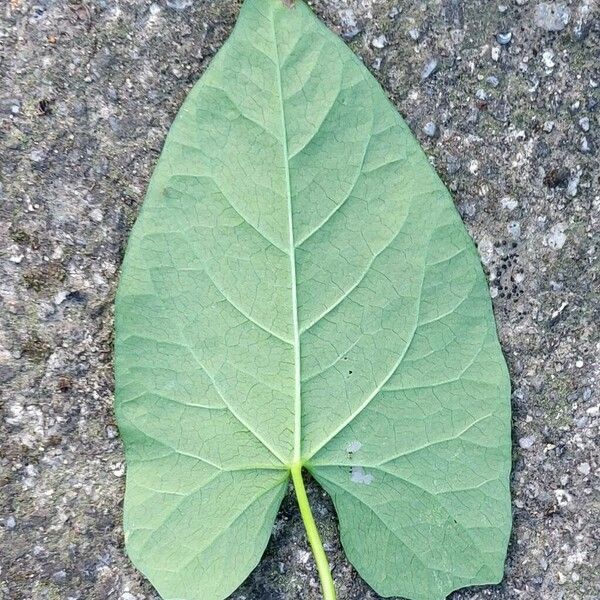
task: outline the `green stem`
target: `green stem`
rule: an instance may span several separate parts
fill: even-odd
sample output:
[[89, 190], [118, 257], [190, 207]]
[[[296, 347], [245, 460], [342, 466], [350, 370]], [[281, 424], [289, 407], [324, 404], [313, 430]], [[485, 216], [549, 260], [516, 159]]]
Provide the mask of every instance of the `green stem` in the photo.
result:
[[291, 473], [299, 508], [318, 571], [322, 589], [323, 596], [323, 600], [336, 600], [335, 588], [328, 561], [311, 509], [304, 484], [302, 473], [302, 465], [296, 462], [291, 468]]

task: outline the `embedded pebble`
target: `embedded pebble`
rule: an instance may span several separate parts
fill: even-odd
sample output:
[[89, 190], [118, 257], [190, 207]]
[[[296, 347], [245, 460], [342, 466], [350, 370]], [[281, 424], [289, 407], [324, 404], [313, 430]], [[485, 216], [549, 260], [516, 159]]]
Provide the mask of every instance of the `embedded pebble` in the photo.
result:
[[10, 516], [6, 518], [5, 517], [4, 524], [7, 529], [14, 529], [16, 526], [16, 521], [14, 517]]
[[506, 45], [510, 43], [512, 39], [512, 33], [510, 32], [501, 32], [496, 35], [496, 39], [499, 44], [502, 45]]
[[437, 127], [435, 123], [430, 121], [426, 123], [423, 127], [423, 131], [426, 135], [430, 137], [434, 137], [437, 133]]
[[569, 180], [567, 186], [567, 194], [572, 197], [577, 196], [579, 183], [580, 181], [581, 174], [578, 170]]
[[66, 571], [62, 570], [60, 570], [52, 574], [52, 580], [57, 583], [60, 583], [66, 580], [67, 576]]
[[342, 27], [342, 35], [345, 39], [350, 40], [357, 36], [361, 30], [358, 24], [357, 19], [355, 13], [351, 8], [347, 8], [340, 11], [340, 16]]
[[558, 250], [562, 249], [565, 243], [567, 238], [564, 232], [565, 230], [565, 226], [562, 222], [553, 226], [550, 231], [546, 237], [547, 242], [549, 247], [553, 249]]
[[587, 137], [583, 137], [580, 146], [580, 148], [583, 153], [586, 153], [590, 151], [590, 148], [589, 143]]
[[504, 197], [501, 201], [503, 207], [511, 211], [518, 207], [518, 203], [516, 200], [512, 199], [509, 197], [505, 198]]
[[556, 32], [561, 31], [568, 25], [570, 18], [570, 10], [565, 4], [554, 2], [544, 2], [536, 5], [534, 12], [534, 22], [536, 26], [550, 32]]
[[108, 425], [106, 428], [106, 434], [109, 439], [113, 439], [117, 437], [118, 435], [118, 431], [116, 427], [112, 425]]
[[554, 52], [551, 50], [545, 50], [542, 54], [542, 60], [545, 66], [549, 69], [550, 69], [554, 68], [555, 64], [554, 60]]
[[373, 39], [371, 43], [374, 48], [380, 49], [384, 48], [387, 44], [387, 39], [385, 35], [381, 35]]
[[44, 151], [40, 150], [34, 150], [30, 152], [30, 159], [34, 162], [38, 163], [42, 161], [45, 157], [45, 155]]
[[69, 292], [64, 290], [60, 290], [62, 291], [57, 292], [53, 300], [56, 305], [58, 305], [62, 304], [68, 296]]
[[582, 0], [578, 5], [575, 12], [573, 27], [574, 38], [580, 41], [584, 39], [588, 34], [594, 19], [595, 11], [597, 8], [597, 0]]
[[437, 70], [438, 66], [438, 59], [432, 58], [427, 61], [422, 70], [421, 75], [421, 80], [425, 80]]
[[102, 222], [103, 218], [103, 214], [101, 210], [97, 208], [93, 209], [90, 213], [90, 219], [95, 222], [98, 223]]
[[565, 506], [569, 504], [572, 500], [572, 495], [563, 489], [556, 489], [554, 492], [557, 502], [559, 506]]
[[507, 229], [509, 233], [513, 239], [519, 239], [519, 238], [521, 234], [521, 227], [519, 222], [515, 221], [513, 221], [507, 225]]
[[535, 441], [535, 437], [533, 436], [528, 436], [524, 437], [519, 438], [519, 446], [524, 449], [529, 449], [534, 446]]
[[591, 468], [589, 462], [585, 462], [580, 464], [577, 468], [578, 472], [585, 476], [589, 475], [591, 471]]
[[21, 254], [14, 254], [8, 257], [8, 260], [16, 264], [20, 264], [23, 260], [24, 258], [24, 254], [20, 253]]

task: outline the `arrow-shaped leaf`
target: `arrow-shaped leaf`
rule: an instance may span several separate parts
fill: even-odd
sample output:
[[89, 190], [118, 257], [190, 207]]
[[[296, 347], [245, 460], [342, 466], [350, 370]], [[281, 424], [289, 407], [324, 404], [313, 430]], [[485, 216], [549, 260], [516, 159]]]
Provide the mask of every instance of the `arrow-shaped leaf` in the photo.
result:
[[231, 594], [257, 564], [266, 545], [288, 480], [292, 477], [327, 599], [335, 598], [331, 578], [302, 482], [301, 468], [306, 468], [333, 498], [339, 518], [342, 543], [350, 561], [377, 593], [421, 600], [442, 599], [455, 588], [500, 580], [509, 532], [510, 407], [508, 373], [498, 343], [486, 284], [475, 250], [449, 196], [399, 114], [359, 60], [298, 1], [291, 9], [278, 0], [246, 0], [235, 30], [188, 97], [172, 126], [127, 250], [116, 306], [117, 411], [128, 460], [125, 512], [126, 543], [130, 557], [166, 599], [219, 600]]

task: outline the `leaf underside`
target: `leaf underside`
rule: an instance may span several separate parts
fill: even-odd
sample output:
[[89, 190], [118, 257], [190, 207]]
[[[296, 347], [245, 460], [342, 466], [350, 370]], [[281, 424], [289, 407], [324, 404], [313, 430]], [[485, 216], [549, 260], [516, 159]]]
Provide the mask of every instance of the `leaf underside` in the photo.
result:
[[300, 2], [287, 9], [280, 0], [246, 0], [234, 32], [190, 93], [173, 124], [128, 245], [116, 305], [116, 410], [128, 460], [124, 524], [128, 554], [165, 599], [221, 600], [235, 590], [259, 562], [287, 487], [290, 465], [300, 460], [335, 502], [344, 550], [359, 573], [379, 594], [421, 600], [442, 599], [455, 588], [500, 581], [511, 523], [508, 478], [510, 467], [510, 385], [496, 334], [487, 288], [477, 254], [447, 192], [398, 113], [359, 59]]

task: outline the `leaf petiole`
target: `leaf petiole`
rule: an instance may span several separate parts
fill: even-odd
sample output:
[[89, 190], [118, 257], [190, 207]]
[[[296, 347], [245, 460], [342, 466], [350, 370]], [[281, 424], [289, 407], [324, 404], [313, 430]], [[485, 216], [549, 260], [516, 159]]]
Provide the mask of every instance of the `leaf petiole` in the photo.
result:
[[311, 547], [317, 568], [321, 584], [323, 596], [323, 600], [336, 600], [336, 594], [328, 560], [314, 519], [305, 488], [302, 473], [302, 464], [296, 463], [291, 466], [291, 474], [298, 504], [305, 528], [308, 540]]

